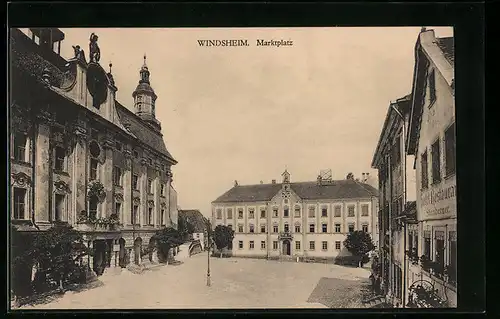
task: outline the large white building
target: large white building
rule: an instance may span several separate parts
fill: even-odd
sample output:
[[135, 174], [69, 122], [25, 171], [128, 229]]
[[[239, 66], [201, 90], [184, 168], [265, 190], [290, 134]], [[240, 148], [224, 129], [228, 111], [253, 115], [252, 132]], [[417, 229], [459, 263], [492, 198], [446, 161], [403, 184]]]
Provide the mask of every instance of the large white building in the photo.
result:
[[291, 182], [290, 174], [286, 170], [282, 175], [282, 182], [277, 184], [274, 179], [271, 184], [240, 185], [236, 182], [232, 188], [212, 202], [212, 219], [214, 228], [220, 224], [231, 226], [236, 233], [231, 248], [233, 256], [271, 258], [275, 257], [294, 258], [298, 257], [323, 258], [333, 258], [345, 251], [343, 242], [350, 231], [361, 230], [370, 233], [373, 239], [378, 238], [378, 226], [377, 217], [378, 205], [377, 190], [371, 186], [353, 179], [345, 180], [325, 180], [320, 177], [316, 181], [306, 182]]

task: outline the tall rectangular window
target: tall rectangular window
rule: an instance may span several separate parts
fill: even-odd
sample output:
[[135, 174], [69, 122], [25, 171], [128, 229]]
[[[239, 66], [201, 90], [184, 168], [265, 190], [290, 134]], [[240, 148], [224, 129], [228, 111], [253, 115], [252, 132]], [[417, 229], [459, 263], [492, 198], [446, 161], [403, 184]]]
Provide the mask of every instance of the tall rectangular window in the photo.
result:
[[349, 233], [350, 233], [354, 232], [355, 228], [355, 225], [351, 223], [351, 224], [348, 225], [348, 229]]
[[321, 212], [322, 210], [321, 216], [323, 217], [327, 217], [328, 215], [328, 209], [326, 207], [322, 207], [322, 208]]
[[278, 208], [273, 208], [273, 217], [279, 217], [279, 215]]
[[137, 223], [138, 225], [137, 215], [138, 217], [138, 208], [139, 210], [138, 206], [134, 205], [136, 206], [133, 206], [133, 209], [131, 218], [132, 224], [136, 225]]
[[362, 227], [362, 231], [367, 233], [368, 231], [368, 224], [363, 224]]
[[289, 232], [289, 224], [284, 224], [284, 232]]
[[322, 250], [327, 250], [328, 246], [328, 245], [327, 241], [322, 241]]
[[27, 193], [26, 189], [22, 188], [14, 188], [13, 194], [14, 200], [13, 220], [14, 219], [25, 219], [26, 201], [26, 193]]
[[341, 225], [340, 223], [336, 223], [335, 226], [335, 231], [336, 233], [340, 233], [341, 231]]
[[309, 207], [309, 218], [314, 218], [315, 216], [315, 207]]
[[295, 207], [294, 213], [294, 217], [298, 218], [301, 217], [301, 211], [300, 207], [296, 206], [298, 207]]
[[449, 255], [448, 270], [447, 270], [449, 282], [453, 284], [456, 284], [457, 276], [456, 278], [457, 264], [457, 240], [456, 231], [450, 231], [449, 234]]
[[434, 69], [432, 69], [429, 74], [429, 92], [430, 100], [429, 107], [432, 106], [432, 105], [436, 99], [436, 90], [435, 77], [435, 73]]
[[55, 155], [54, 162], [54, 169], [57, 171], [65, 171], [65, 160], [66, 156], [64, 147], [56, 146], [54, 150], [54, 157]]
[[148, 179], [148, 192], [149, 194], [153, 194], [154, 193], [153, 190], [153, 183], [151, 179]]
[[266, 231], [266, 226], [265, 225], [261, 225], [261, 233], [265, 233]]
[[115, 205], [115, 212], [119, 217], [121, 213], [121, 204], [120, 202], [116, 202]]
[[437, 140], [437, 141], [432, 144], [431, 149], [432, 170], [432, 183], [435, 184], [441, 181], [440, 152], [440, 139]]
[[134, 173], [132, 180], [133, 188], [134, 190], [138, 190], [139, 183], [138, 182], [138, 175], [135, 175]]
[[148, 207], [148, 217], [147, 224], [149, 225], [153, 225], [153, 209], [152, 207]]
[[165, 186], [162, 182], [160, 185], [160, 195], [163, 196], [165, 195], [164, 190], [165, 190]]
[[311, 250], [315, 250], [315, 241], [310, 241], [309, 244], [309, 249]]
[[456, 163], [455, 152], [456, 148], [455, 131], [455, 122], [445, 131], [445, 171], [447, 176], [454, 174], [456, 169]]
[[249, 249], [254, 249], [254, 241], [250, 241], [249, 244]]
[[161, 209], [160, 214], [161, 214], [160, 217], [160, 225], [163, 225], [161, 226], [165, 225], [165, 210], [163, 209]]
[[116, 167], [115, 165], [114, 172], [114, 185], [119, 186], [123, 185], [122, 184], [121, 179], [122, 181], [122, 172], [120, 167]]
[[295, 231], [296, 233], [300, 233], [301, 232], [301, 228], [300, 225], [295, 225]]
[[261, 209], [260, 219], [261, 218], [266, 218], [266, 210], [265, 209]]
[[244, 232], [243, 227], [243, 225], [239, 224], [241, 225], [238, 225], [238, 231], [239, 233], [243, 233]]
[[327, 233], [328, 229], [327, 225], [328, 224], [324, 223], [322, 225], [322, 231], [323, 233]]
[[14, 148], [14, 159], [18, 161], [25, 162], [26, 160], [26, 151], [27, 137], [25, 134], [21, 133], [16, 133], [14, 136], [14, 142], [13, 140]]
[[238, 247], [239, 249], [243, 249], [243, 241], [239, 241], [238, 243]]
[[243, 219], [243, 209], [238, 209], [238, 219]]
[[445, 265], [445, 254], [444, 256], [445, 250], [445, 232], [443, 231], [435, 231], [434, 235], [435, 239], [435, 261], [439, 267], [438, 266], [437, 272], [439, 273], [443, 273]]
[[369, 214], [369, 206], [366, 204], [362, 204], [364, 205], [361, 205], [362, 216], [368, 216]]
[[232, 210], [233, 209], [229, 208], [227, 210], [227, 219], [231, 219], [233, 218], [232, 214]]
[[255, 213], [254, 209], [249, 209], [249, 217], [247, 218], [252, 219], [256, 218], [255, 217]]
[[273, 250], [277, 250], [278, 248], [278, 241], [273, 241]]
[[422, 189], [426, 189], [428, 186], [428, 160], [427, 151], [425, 151], [421, 156], [421, 183], [422, 183], [421, 187]]
[[278, 233], [278, 225], [273, 225], [273, 233]]
[[309, 231], [310, 233], [314, 233], [315, 231], [315, 224], [310, 224], [309, 227], [310, 225]]
[[61, 194], [55, 194], [55, 202], [54, 209], [55, 207], [54, 216], [54, 220], [57, 221], [62, 221], [62, 218], [64, 210], [64, 204], [65, 196]]
[[334, 217], [341, 217], [341, 206], [335, 206], [334, 211]]
[[249, 225], [249, 231], [250, 233], [254, 233], [255, 232], [254, 229], [254, 225], [250, 224], [252, 225]]
[[431, 232], [429, 231], [424, 231], [423, 235], [424, 237], [424, 254], [430, 261], [431, 259]]
[[296, 241], [295, 244], [295, 248], [296, 250], [300, 250], [301, 248], [301, 242], [300, 241]]
[[119, 141], [115, 141], [115, 147], [117, 151], [121, 152], [122, 150], [122, 143]]
[[335, 241], [335, 248], [336, 250], [340, 250], [341, 248], [341, 241]]
[[289, 217], [289, 209], [288, 208], [284, 208], [283, 216], [285, 217]]
[[266, 247], [266, 242], [265, 241], [261, 241], [261, 249], [265, 249]]
[[216, 218], [218, 219], [222, 219], [222, 211], [221, 209], [217, 209], [216, 212]]
[[355, 206], [353, 205], [349, 205], [348, 208], [348, 217], [355, 217]]

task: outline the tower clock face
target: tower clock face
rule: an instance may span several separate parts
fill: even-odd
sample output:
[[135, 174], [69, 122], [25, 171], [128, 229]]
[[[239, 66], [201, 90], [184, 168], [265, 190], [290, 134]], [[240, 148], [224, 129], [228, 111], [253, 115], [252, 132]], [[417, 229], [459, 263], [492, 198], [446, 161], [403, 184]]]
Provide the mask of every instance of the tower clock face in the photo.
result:
[[93, 98], [93, 107], [99, 108], [101, 104], [105, 102], [107, 97], [108, 85], [108, 80], [104, 69], [95, 63], [88, 64], [87, 75], [87, 87], [90, 93]]

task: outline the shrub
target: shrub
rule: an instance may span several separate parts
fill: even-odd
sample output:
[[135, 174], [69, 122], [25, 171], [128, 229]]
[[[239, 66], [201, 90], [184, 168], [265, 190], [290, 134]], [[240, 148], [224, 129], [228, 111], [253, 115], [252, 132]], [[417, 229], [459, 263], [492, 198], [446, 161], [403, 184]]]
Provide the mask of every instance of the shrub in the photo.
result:
[[360, 262], [362, 258], [359, 256], [351, 255], [353, 256], [337, 256], [335, 259], [334, 263], [340, 265], [357, 266], [355, 267], [359, 266], [359, 262]]

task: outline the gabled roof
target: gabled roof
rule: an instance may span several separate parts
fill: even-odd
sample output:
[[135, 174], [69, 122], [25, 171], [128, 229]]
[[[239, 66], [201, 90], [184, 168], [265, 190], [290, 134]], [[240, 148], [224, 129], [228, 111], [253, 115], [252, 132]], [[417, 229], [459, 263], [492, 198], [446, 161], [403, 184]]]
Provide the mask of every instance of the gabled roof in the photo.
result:
[[140, 141], [148, 145], [155, 150], [166, 156], [175, 163], [176, 163], [175, 159], [172, 156], [167, 149], [164, 141], [162, 135], [156, 132], [147, 124], [143, 121], [135, 114], [128, 109], [117, 101], [115, 101], [115, 106], [119, 116], [122, 123], [126, 123], [130, 124], [129, 126], [130, 132], [136, 136]]
[[436, 38], [436, 43], [443, 53], [445, 57], [451, 65], [454, 65], [454, 38], [452, 37], [444, 37], [442, 38]]
[[410, 124], [408, 127], [408, 138], [406, 150], [408, 154], [415, 155], [416, 148], [418, 147], [418, 143], [425, 92], [426, 73], [426, 69], [429, 63], [434, 63], [436, 69], [441, 75], [450, 87], [452, 94], [454, 90], [454, 42], [453, 37], [440, 38], [436, 38], [433, 30], [429, 30], [420, 32], [415, 45], [415, 60], [412, 89], [412, 95], [413, 99], [411, 109]]
[[[337, 180], [330, 183], [326, 182], [320, 186], [317, 181], [311, 182], [304, 182], [290, 183], [290, 189], [298, 195], [302, 199], [307, 200], [324, 199], [322, 200], [337, 199], [347, 199], [375, 197], [378, 196], [378, 190], [369, 185], [352, 180]], [[235, 186], [215, 200], [213, 203], [236, 202], [262, 202], [269, 201], [282, 189], [282, 183], [277, 184], [269, 184], [241, 185]]]
[[195, 234], [196, 233], [202, 233], [206, 230], [205, 224], [204, 217], [200, 211], [198, 210], [179, 210], [178, 214], [178, 218], [186, 220], [189, 219], [189, 223], [193, 225]]

